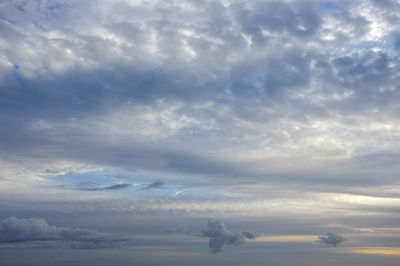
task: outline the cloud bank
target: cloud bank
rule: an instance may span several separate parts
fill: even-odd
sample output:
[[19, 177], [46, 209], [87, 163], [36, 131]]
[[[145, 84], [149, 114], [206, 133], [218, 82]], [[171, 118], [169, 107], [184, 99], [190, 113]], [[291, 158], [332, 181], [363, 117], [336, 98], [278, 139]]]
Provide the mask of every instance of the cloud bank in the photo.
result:
[[9, 243], [17, 243], [43, 241], [56, 241], [61, 244], [65, 244], [71, 248], [102, 248], [115, 247], [121, 245], [125, 240], [121, 238], [117, 238], [111, 235], [104, 234], [94, 230], [84, 229], [73, 229], [48, 225], [45, 219], [37, 218], [23, 218], [10, 217], [0, 220], [0, 243], [6, 244]]

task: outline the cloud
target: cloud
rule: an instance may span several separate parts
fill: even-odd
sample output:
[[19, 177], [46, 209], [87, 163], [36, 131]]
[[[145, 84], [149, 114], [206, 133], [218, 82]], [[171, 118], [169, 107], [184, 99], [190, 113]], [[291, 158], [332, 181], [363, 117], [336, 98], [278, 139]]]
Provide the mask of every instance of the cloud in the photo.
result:
[[73, 229], [48, 225], [45, 219], [37, 218], [23, 218], [9, 217], [4, 219], [0, 220], [0, 243], [6, 244], [7, 243], [17, 243], [41, 241], [55, 241], [66, 244], [69, 248], [92, 248], [115, 247], [120, 245], [125, 239], [119, 238], [93, 230], [85, 229]]
[[114, 190], [130, 187], [131, 185], [129, 184], [115, 184], [117, 185], [106, 186], [101, 189], [105, 190]]
[[[381, 24], [390, 16], [369, 17], [369, 9], [340, 1], [334, 12], [319, 12], [319, 1], [204, 1], [202, 5], [177, 1], [157, 1], [147, 4], [121, 0], [115, 3], [106, 1], [99, 3], [75, 1], [34, 2], [4, 2], [0, 11], [0, 33], [8, 45], [1, 47], [0, 74], [1, 113], [8, 114], [0, 117], [1, 153], [18, 157], [33, 151], [45, 157], [159, 172], [190, 173], [191, 182], [199, 182], [198, 174], [224, 182], [232, 176], [252, 176], [251, 158], [263, 165], [280, 165], [267, 160], [288, 156], [294, 158], [327, 158], [333, 160], [347, 158], [356, 148], [368, 145], [394, 147], [385, 143], [388, 132], [379, 125], [349, 127], [349, 121], [380, 121], [396, 132], [395, 123], [390, 121], [397, 114], [399, 58], [383, 47], [379, 47], [386, 37], [375, 36], [376, 44], [367, 43], [370, 21], [393, 37], [395, 49], [398, 29]], [[383, 4], [378, 10], [390, 11], [396, 9]], [[258, 176], [262, 177], [276, 174], [263, 170]], [[296, 176], [296, 170], [289, 168], [287, 176]], [[373, 138], [372, 133], [380, 133], [383, 138]], [[325, 8], [332, 10], [332, 5], [327, 2]], [[187, 17], [194, 19], [184, 24]], [[341, 53], [329, 53], [338, 49]]]
[[[283, 204], [288, 210], [318, 213], [320, 209], [346, 210], [356, 208], [358, 203], [329, 205], [320, 197], [312, 197], [314, 193], [325, 192], [374, 193], [376, 197], [388, 195], [398, 198], [399, 103], [400, 99], [399, 18], [397, 1], [338, 1], [332, 4], [328, 1], [282, 1], [246, 0], [186, 1], [66, 1], [2, 1], [0, 12], [0, 157], [16, 163], [16, 175], [2, 174], [11, 189], [1, 187], [2, 209], [11, 209], [22, 199], [48, 200], [55, 210], [69, 203], [49, 200], [56, 193], [36, 192], [35, 175], [24, 175], [31, 163], [44, 165], [48, 162], [72, 162], [134, 171], [141, 181], [158, 177], [167, 183], [189, 188], [184, 197], [172, 197], [170, 202], [140, 201], [132, 196], [132, 202], [116, 201], [98, 206], [108, 211], [118, 204], [138, 209], [177, 210], [218, 214], [221, 210], [246, 215], [266, 215], [260, 208], [268, 208], [281, 211]], [[126, 188], [128, 184], [107, 185], [98, 184], [70, 188], [68, 201], [76, 199], [75, 195], [81, 193], [87, 198], [100, 196], [78, 190], [111, 192]], [[12, 183], [19, 181], [29, 187], [14, 192]], [[137, 189], [155, 189], [163, 186], [156, 182]], [[142, 193], [145, 198], [167, 193]], [[106, 193], [104, 201], [121, 195]], [[386, 203], [379, 211], [396, 208]], [[215, 201], [213, 194], [220, 194], [224, 201]], [[237, 200], [249, 203], [236, 207]], [[375, 184], [387, 188], [374, 190]], [[77, 209], [89, 208], [79, 203]], [[38, 208], [45, 208], [46, 204], [36, 204]], [[304, 197], [313, 199], [303, 204]], [[31, 197], [35, 193], [46, 197]]]
[[224, 245], [239, 245], [246, 242], [246, 239], [255, 239], [255, 234], [250, 232], [242, 232], [238, 233], [236, 232], [232, 232], [227, 229], [222, 221], [214, 220], [209, 220], [207, 224], [207, 229], [202, 229], [202, 236], [209, 237], [209, 249], [211, 253], [215, 254], [223, 250]]
[[347, 239], [342, 236], [335, 233], [333, 233], [329, 232], [322, 236], [319, 236], [319, 240], [317, 240], [318, 242], [335, 247], [345, 241], [347, 241]]
[[394, 32], [393, 34], [392, 32], [393, 42], [394, 47], [399, 53], [400, 51], [400, 32]]
[[157, 180], [152, 183], [143, 188], [143, 190], [156, 189], [162, 188], [165, 184], [164, 182], [160, 180]]
[[183, 195], [186, 193], [184, 191], [178, 190], [179, 191], [175, 191], [173, 195], [174, 197], [178, 197]]
[[81, 186], [78, 188], [79, 190], [88, 191], [102, 191], [113, 190], [117, 190], [126, 188], [131, 187], [131, 184], [127, 184], [123, 183], [124, 184], [118, 184], [107, 186], [102, 186], [98, 187], [94, 186]]

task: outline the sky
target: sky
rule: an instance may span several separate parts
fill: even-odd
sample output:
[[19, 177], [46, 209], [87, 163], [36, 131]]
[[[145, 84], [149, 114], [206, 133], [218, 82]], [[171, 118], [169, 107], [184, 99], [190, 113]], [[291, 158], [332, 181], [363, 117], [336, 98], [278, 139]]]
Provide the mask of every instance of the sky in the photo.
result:
[[305, 266], [367, 265], [398, 266], [400, 260], [400, 0], [281, 0], [15, 0], [0, 1], [0, 260], [2, 265], [114, 265]]

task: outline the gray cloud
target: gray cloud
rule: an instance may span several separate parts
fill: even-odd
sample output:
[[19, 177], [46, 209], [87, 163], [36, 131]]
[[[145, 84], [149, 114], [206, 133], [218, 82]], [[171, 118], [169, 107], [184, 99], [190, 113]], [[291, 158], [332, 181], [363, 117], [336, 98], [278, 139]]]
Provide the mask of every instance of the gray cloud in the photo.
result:
[[165, 184], [164, 182], [160, 180], [157, 180], [155, 181], [143, 188], [144, 190], [157, 189], [162, 188]]
[[118, 184], [106, 186], [85, 186], [85, 184], [81, 184], [78, 189], [80, 190], [89, 191], [102, 191], [113, 190], [117, 190], [126, 188], [131, 187], [131, 184]]
[[347, 241], [347, 239], [342, 236], [335, 233], [333, 233], [329, 232], [322, 236], [319, 236], [319, 238], [318, 242], [325, 243], [323, 244], [329, 245], [335, 247], [345, 241]]
[[71, 248], [100, 248], [120, 246], [126, 240], [122, 238], [119, 238], [93, 230], [85, 229], [73, 229], [48, 225], [45, 219], [37, 218], [23, 218], [10, 217], [0, 220], [0, 243], [6, 244], [7, 243], [18, 243], [40, 241], [58, 241], [65, 244]]
[[394, 32], [393, 34], [392, 32], [393, 44], [395, 49], [400, 53], [400, 32]]
[[[221, 176], [253, 176], [252, 167], [243, 167], [237, 162], [225, 162], [224, 149], [231, 146], [229, 154], [238, 154], [236, 150], [258, 152], [255, 143], [264, 143], [261, 148], [301, 157], [303, 151], [309, 155], [328, 150], [324, 147], [317, 151], [309, 151], [296, 146], [292, 151], [284, 149], [294, 143], [310, 147], [307, 137], [325, 135], [312, 125], [324, 121], [337, 125], [336, 129], [347, 126], [348, 121], [366, 118], [378, 123], [383, 118], [391, 120], [397, 112], [399, 59], [389, 51], [366, 49], [366, 42], [354, 43], [355, 37], [360, 40], [369, 33], [369, 19], [357, 12], [350, 12], [354, 7], [342, 0], [335, 7], [334, 16], [314, 1], [237, 1], [227, 4], [217, 1], [205, 1], [201, 4], [158, 1], [148, 5], [133, 5], [125, 1], [112, 4], [99, 3], [98, 13], [91, 12], [94, 3], [56, 1], [54, 5], [35, 2], [23, 2], [19, 5], [9, 2], [2, 5], [0, 26], [9, 45], [2, 48], [1, 52], [7, 60], [0, 92], [1, 110], [0, 123], [6, 125], [0, 133], [0, 148], [7, 156], [36, 153], [54, 158], [75, 160], [127, 168], [209, 175], [217, 172]], [[121, 106], [132, 110], [120, 113], [138, 113], [140, 109], [153, 111], [119, 123], [108, 116]], [[355, 48], [335, 55], [327, 52], [343, 46]], [[112, 144], [107, 130], [99, 130], [98, 125], [109, 125], [114, 135]], [[332, 143], [346, 142], [347, 138], [332, 134]], [[178, 106], [174, 111], [166, 112], [165, 108], [159, 106], [160, 101], [167, 106]], [[164, 141], [160, 138], [169, 126], [174, 129]], [[352, 147], [338, 148], [333, 152], [352, 153]], [[356, 139], [369, 132], [361, 131], [348, 133]], [[339, 26], [334, 29], [328, 27], [326, 19], [334, 20]], [[32, 51], [28, 54], [22, 43], [27, 43]], [[213, 146], [212, 150], [202, 150], [206, 145]], [[395, 41], [397, 30], [391, 28]], [[193, 18], [187, 24], [183, 23], [188, 17]], [[324, 35], [334, 39], [326, 41]], [[262, 177], [269, 173], [257, 173]], [[57, 38], [49, 37], [53, 33]]]
[[321, 22], [319, 15], [315, 12], [315, 8], [311, 4], [305, 3], [299, 3], [298, 7], [294, 8], [289, 2], [281, 1], [258, 1], [246, 9], [243, 2], [234, 6], [234, 10], [242, 27], [243, 31], [249, 34], [256, 40], [262, 40], [267, 43], [269, 40], [268, 36], [263, 38], [262, 30], [267, 30], [280, 33], [284, 32], [296, 37], [305, 37], [314, 34], [320, 26]]
[[255, 239], [255, 234], [248, 232], [232, 232], [227, 229], [222, 221], [214, 220], [209, 220], [207, 224], [207, 229], [202, 229], [202, 236], [210, 238], [209, 241], [209, 248], [211, 253], [215, 254], [223, 250], [224, 245], [239, 245], [246, 242], [246, 239]]

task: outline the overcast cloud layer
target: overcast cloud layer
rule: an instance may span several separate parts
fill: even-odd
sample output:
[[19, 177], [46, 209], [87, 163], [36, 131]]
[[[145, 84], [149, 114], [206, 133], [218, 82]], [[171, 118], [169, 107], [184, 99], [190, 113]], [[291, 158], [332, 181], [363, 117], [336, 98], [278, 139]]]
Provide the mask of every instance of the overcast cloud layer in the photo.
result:
[[[340, 247], [323, 251], [332, 254], [375, 254], [378, 265], [398, 265], [376, 254], [394, 253], [395, 263], [400, 253], [399, 241], [400, 195], [400, 2], [395, 0], [322, 1], [169, 0], [165, 1], [117, 0], [80, 1], [76, 0], [8, 0], [0, 2], [0, 217], [2, 225], [17, 223], [28, 229], [39, 224], [53, 232], [50, 239], [60, 241], [59, 232], [68, 228], [89, 228], [90, 232], [121, 233], [135, 247], [136, 261], [126, 260], [141, 265], [158, 265], [168, 257], [167, 265], [186, 264], [190, 253], [199, 265], [215, 263], [223, 265], [263, 265], [265, 250], [272, 250], [271, 260], [279, 263], [284, 244], [295, 253], [299, 245], [318, 255], [315, 260], [285, 261], [287, 265], [337, 265], [338, 261], [321, 262], [323, 246], [314, 240]], [[210, 247], [218, 261], [207, 261], [207, 239], [200, 236], [204, 223], [211, 218], [227, 222], [240, 243], [249, 236], [239, 231], [244, 228], [255, 232], [259, 237], [250, 243], [220, 252], [225, 244], [235, 243], [220, 236]], [[122, 255], [110, 247], [109, 260], [123, 265]], [[76, 264], [89, 265], [89, 253], [76, 253]], [[0, 245], [0, 256], [18, 251], [18, 246]], [[152, 261], [145, 248], [163, 248]], [[258, 255], [243, 255], [243, 262], [232, 254], [240, 251]], [[341, 258], [344, 264], [358, 265], [350, 256]], [[24, 265], [22, 261], [12, 260], [10, 255], [9, 265]], [[39, 263], [53, 265], [64, 264], [53, 260]], [[43, 257], [32, 251], [32, 257]], [[322, 236], [326, 231], [337, 233]]]

